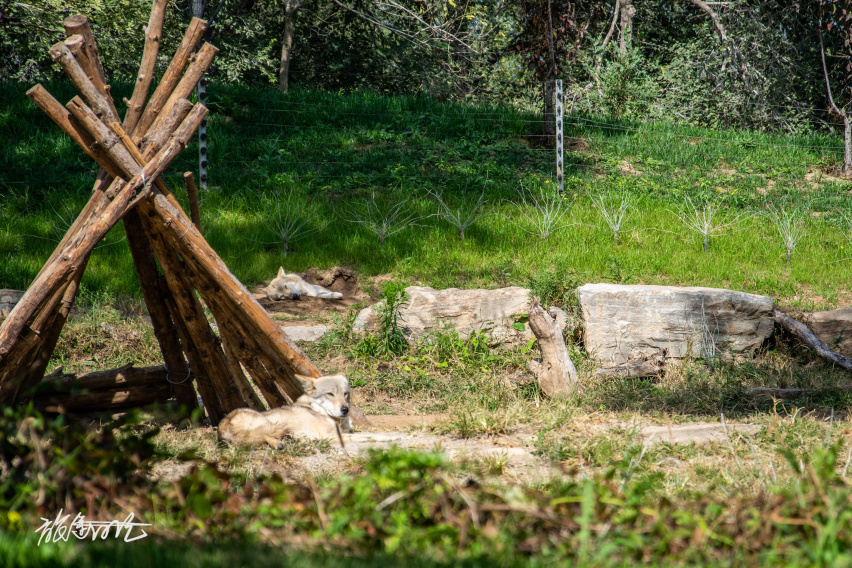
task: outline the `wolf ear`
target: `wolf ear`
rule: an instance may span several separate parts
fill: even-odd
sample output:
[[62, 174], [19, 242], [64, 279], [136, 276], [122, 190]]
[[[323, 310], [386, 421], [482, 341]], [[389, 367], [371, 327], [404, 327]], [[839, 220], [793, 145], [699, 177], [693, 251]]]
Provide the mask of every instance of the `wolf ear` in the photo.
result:
[[279, 271], [278, 272], [277, 277], [282, 277], [286, 275], [285, 271], [284, 271], [283, 267], [279, 267]]
[[295, 374], [295, 378], [296, 378], [305, 394], [311, 394], [315, 389], [315, 379], [311, 377], [299, 374]]

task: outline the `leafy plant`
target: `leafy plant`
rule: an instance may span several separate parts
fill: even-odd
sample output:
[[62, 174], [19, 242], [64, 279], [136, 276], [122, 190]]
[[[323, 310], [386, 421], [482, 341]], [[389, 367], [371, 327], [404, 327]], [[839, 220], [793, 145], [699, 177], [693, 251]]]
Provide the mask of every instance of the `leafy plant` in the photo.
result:
[[709, 244], [711, 236], [718, 234], [739, 222], [745, 217], [746, 213], [741, 213], [732, 219], [719, 220], [720, 206], [718, 202], [714, 203], [708, 200], [701, 206], [695, 204], [687, 194], [685, 204], [679, 207], [675, 211], [669, 210], [680, 220], [684, 227], [699, 234], [703, 237], [703, 247], [705, 253], [709, 252]]
[[783, 245], [786, 249], [786, 262], [790, 264], [792, 252], [807, 232], [807, 221], [808, 217], [806, 208], [792, 205], [782, 206], [773, 204], [768, 206], [767, 210], [763, 213], [771, 222], [775, 228], [780, 238]]
[[484, 208], [486, 201], [485, 193], [483, 192], [476, 201], [464, 202], [458, 208], [454, 209], [447, 205], [440, 193], [435, 192], [434, 195], [438, 201], [440, 207], [438, 215], [443, 219], [458, 229], [460, 233], [460, 240], [465, 241], [465, 232], [468, 227], [487, 214]]
[[374, 334], [367, 335], [357, 344], [355, 349], [357, 354], [363, 356], [380, 356], [389, 357], [401, 355], [408, 347], [408, 343], [399, 323], [399, 309], [408, 299], [403, 282], [386, 282], [382, 287], [382, 295], [383, 301], [378, 303], [375, 308], [379, 322], [379, 330]]
[[632, 215], [630, 198], [628, 194], [624, 193], [617, 198], [613, 193], [607, 194], [590, 195], [593, 204], [607, 225], [613, 233], [615, 244], [618, 245], [618, 237], [622, 226]]
[[350, 205], [347, 210], [344, 219], [349, 222], [360, 225], [377, 236], [380, 245], [383, 249], [387, 238], [412, 226], [418, 226], [422, 217], [413, 209], [410, 203], [410, 196], [395, 202], [385, 202], [377, 198], [375, 192], [370, 199], [363, 199]]
[[510, 218], [510, 222], [525, 232], [545, 240], [553, 233], [571, 225], [565, 219], [573, 203], [564, 196], [558, 195], [555, 190], [551, 191], [540, 190], [536, 192], [527, 189], [521, 184], [522, 205], [516, 202], [512, 203], [519, 215], [525, 222], [520, 223]]
[[331, 221], [331, 216], [327, 216], [326, 221], [321, 221], [322, 214], [317, 204], [310, 204], [291, 187], [286, 193], [274, 190], [257, 197], [263, 209], [254, 209], [255, 213], [272, 233], [278, 237], [285, 257], [289, 254], [291, 244], [296, 240], [323, 230]]

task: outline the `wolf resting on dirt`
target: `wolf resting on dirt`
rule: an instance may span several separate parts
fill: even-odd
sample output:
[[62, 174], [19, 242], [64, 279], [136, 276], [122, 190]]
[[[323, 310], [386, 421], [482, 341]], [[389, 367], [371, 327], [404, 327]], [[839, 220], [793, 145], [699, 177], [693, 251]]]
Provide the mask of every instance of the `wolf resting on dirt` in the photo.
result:
[[281, 266], [276, 277], [265, 290], [267, 297], [271, 300], [276, 301], [288, 298], [294, 300], [298, 300], [302, 295], [310, 297], [316, 297], [328, 299], [338, 299], [342, 298], [342, 294], [338, 292], [333, 292], [320, 286], [307, 283], [303, 278], [295, 274], [287, 274]]
[[281, 449], [281, 439], [286, 436], [316, 439], [337, 439], [342, 443], [339, 429], [343, 421], [348, 417], [350, 408], [350, 391], [348, 379], [343, 375], [324, 376], [316, 379], [300, 375], [295, 375], [303, 386], [304, 394], [297, 399], [292, 406], [280, 407], [261, 412], [246, 408], [237, 409], [228, 414], [220, 423], [218, 427], [219, 440], [235, 445], [257, 445], [265, 442], [274, 448]]

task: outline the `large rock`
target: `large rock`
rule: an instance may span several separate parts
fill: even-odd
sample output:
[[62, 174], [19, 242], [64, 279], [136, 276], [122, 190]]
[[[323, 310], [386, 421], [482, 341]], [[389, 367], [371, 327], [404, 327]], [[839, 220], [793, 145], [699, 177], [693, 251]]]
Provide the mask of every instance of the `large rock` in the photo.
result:
[[4, 318], [8, 316], [11, 311], [24, 295], [24, 291], [8, 289], [0, 289], [0, 318]]
[[852, 307], [848, 307], [830, 311], [816, 312], [807, 315], [805, 319], [808, 326], [817, 336], [833, 350], [847, 356], [852, 356]]
[[713, 348], [718, 355], [742, 354], [755, 350], [771, 335], [774, 326], [772, 298], [729, 290], [697, 287], [637, 286], [606, 284], [588, 284], [578, 288], [577, 292], [585, 326], [584, 338], [587, 351], [605, 365], [626, 363], [631, 352], [649, 355], [663, 348], [669, 357], [704, 356]]
[[[514, 287], [491, 290], [478, 289], [466, 290], [454, 288], [439, 290], [427, 287], [412, 286], [405, 289], [410, 299], [399, 309], [399, 323], [408, 337], [419, 338], [433, 331], [453, 330], [465, 337], [478, 330], [485, 330], [495, 337], [508, 340], [516, 336], [525, 337], [529, 334], [528, 330], [522, 331], [514, 329], [517, 317], [529, 313], [529, 289]], [[370, 307], [362, 310], [355, 322], [354, 330], [359, 331], [375, 329], [376, 325], [375, 309]]]

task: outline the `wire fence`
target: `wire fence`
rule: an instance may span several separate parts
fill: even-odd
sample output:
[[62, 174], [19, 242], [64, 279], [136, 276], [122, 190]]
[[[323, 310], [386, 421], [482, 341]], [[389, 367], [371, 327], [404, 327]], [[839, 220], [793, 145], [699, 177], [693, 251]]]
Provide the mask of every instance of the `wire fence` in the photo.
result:
[[[208, 127], [210, 183], [217, 186], [217, 170], [261, 169], [268, 174], [274, 169], [319, 180], [335, 180], [380, 174], [405, 163], [417, 162], [427, 166], [447, 160], [455, 163], [492, 161], [515, 164], [519, 172], [533, 171], [551, 177], [556, 175], [555, 149], [546, 146], [548, 135], [541, 133], [545, 120], [539, 115], [502, 109], [490, 110], [442, 107], [431, 102], [429, 108], [409, 108], [390, 99], [360, 103], [346, 100], [335, 102], [276, 101], [272, 104], [267, 97], [236, 96], [225, 101], [216, 100], [215, 89], [211, 95], [213, 113]], [[714, 135], [708, 129], [663, 121], [648, 122], [609, 121], [581, 115], [566, 115], [564, 121], [566, 147], [565, 174], [602, 168], [589, 157], [617, 157], [619, 153], [630, 154], [632, 148], [652, 146], [706, 143], [708, 156], [735, 161], [742, 157], [742, 151], [754, 149], [777, 150], [788, 155], [799, 153], [819, 154], [825, 159], [839, 161], [844, 149], [836, 137], [821, 135], [787, 137], [756, 132], [727, 131]], [[10, 170], [0, 172], [0, 187], [40, 187], [66, 184], [76, 176], [94, 174], [96, 168], [81, 160], [67, 165], [54, 175]], [[480, 148], [454, 151], [441, 145], [393, 144], [394, 137], [419, 134], [424, 138], [439, 137], [444, 141], [453, 125], [459, 125], [456, 142], [480, 143]], [[334, 132], [370, 136], [387, 135], [391, 144], [363, 143], [362, 147], [336, 148], [322, 146], [323, 137]], [[303, 153], [304, 158], [291, 146], [295, 141], [303, 145], [321, 144]], [[629, 156], [633, 163], [654, 162], [646, 156]], [[25, 117], [40, 115], [39, 109], [30, 108], [22, 112]], [[251, 152], [233, 151], [236, 141]], [[191, 168], [188, 158], [182, 157], [179, 167]], [[667, 158], [675, 165], [679, 158], [674, 154]], [[578, 145], [585, 145], [582, 152], [571, 151]]]

